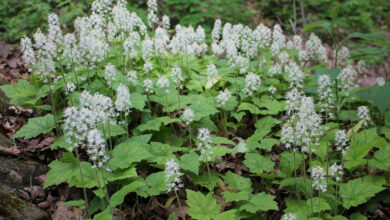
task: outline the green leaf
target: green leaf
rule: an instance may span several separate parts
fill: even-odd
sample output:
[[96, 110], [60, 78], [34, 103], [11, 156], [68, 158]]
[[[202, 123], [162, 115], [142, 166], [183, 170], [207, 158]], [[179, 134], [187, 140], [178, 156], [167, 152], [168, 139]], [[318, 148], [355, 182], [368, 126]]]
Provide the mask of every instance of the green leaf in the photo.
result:
[[68, 144], [66, 141], [64, 136], [62, 136], [56, 140], [51, 146], [52, 151], [53, 150], [57, 147], [61, 147], [62, 148], [67, 149], [67, 150], [72, 148], [72, 145]]
[[105, 210], [99, 213], [94, 216], [93, 220], [112, 220], [114, 219], [110, 212], [109, 208], [106, 208]]
[[212, 115], [213, 115], [219, 111], [212, 105], [208, 103], [203, 103], [201, 104], [193, 104], [189, 107], [194, 111], [194, 121], [197, 121], [204, 117], [206, 117]]
[[262, 110], [261, 109], [260, 114], [265, 115], [275, 115], [284, 110], [285, 106], [286, 105], [282, 102], [279, 102], [278, 100], [271, 98], [267, 96], [262, 96], [261, 98], [261, 102], [257, 103], [259, 107], [263, 107], [267, 109], [268, 110]]
[[350, 220], [368, 220], [366, 219], [368, 218], [359, 212], [354, 212], [356, 213], [352, 213], [349, 217]]
[[249, 178], [245, 178], [237, 174], [233, 173], [230, 171], [228, 171], [224, 177], [223, 177], [226, 183], [231, 187], [239, 191], [252, 192], [251, 181]]
[[274, 126], [280, 123], [280, 121], [276, 119], [271, 117], [272, 116], [268, 116], [264, 118], [263, 118], [258, 121], [257, 121], [255, 125], [257, 129], [256, 129], [254, 134], [250, 137], [249, 137], [247, 141], [248, 143], [255, 142], [259, 141], [268, 134], [269, 134]]
[[225, 202], [230, 202], [247, 201], [249, 199], [250, 195], [250, 193], [245, 191], [241, 192], [237, 192], [225, 191], [226, 192], [222, 192], [222, 194], [225, 200]]
[[354, 133], [351, 139], [350, 148], [347, 152], [345, 156], [345, 167], [349, 170], [353, 170], [363, 165], [367, 162], [364, 158], [373, 147], [381, 148], [387, 144], [386, 140], [381, 137], [377, 134], [376, 128], [372, 128], [364, 130], [359, 133]]
[[17, 138], [22, 137], [26, 139], [32, 138], [37, 136], [41, 134], [45, 134], [49, 133], [52, 129], [54, 129], [56, 125], [55, 124], [54, 118], [52, 114], [48, 114], [42, 117], [38, 117], [29, 119], [27, 124], [14, 135], [13, 138]]
[[227, 154], [228, 153], [233, 153], [234, 151], [233, 149], [223, 146], [217, 146], [212, 148], [213, 154], [213, 158], [217, 157], [218, 156], [223, 156]]
[[230, 210], [226, 211], [217, 215], [218, 216], [215, 216], [214, 220], [224, 220], [237, 219], [237, 214], [236, 216], [237, 210], [233, 209]]
[[146, 178], [146, 184], [147, 184], [149, 188], [148, 187], [147, 193], [151, 196], [160, 195], [160, 194], [168, 189], [168, 187], [167, 183], [165, 179], [165, 172], [161, 171], [162, 172], [153, 173]]
[[205, 187], [210, 191], [212, 191], [218, 182], [222, 180], [219, 179], [220, 174], [218, 173], [214, 173], [214, 172], [209, 175], [206, 171], [205, 173], [204, 173], [200, 176], [191, 176], [193, 179], [195, 184], [197, 184]]
[[[50, 170], [47, 174], [46, 179], [44, 185], [44, 189], [54, 184], [58, 185], [66, 181], [70, 187], [77, 186], [78, 187], [92, 188], [99, 185], [96, 178], [96, 170], [92, 168], [91, 164], [87, 162], [81, 162], [79, 168], [77, 159], [69, 152], [64, 152], [63, 156], [60, 160], [56, 160], [49, 164]], [[81, 179], [80, 169], [82, 173], [83, 177]]]
[[145, 103], [147, 100], [146, 96], [139, 93], [132, 93], [130, 97], [131, 102], [131, 106], [136, 109], [140, 111], [144, 111], [143, 110], [145, 106]]
[[172, 118], [165, 116], [163, 117], [158, 118], [158, 120], [160, 120], [165, 126], [169, 124], [174, 123], [180, 122], [180, 119], [176, 118]]
[[284, 211], [284, 213], [292, 213], [296, 215], [297, 219], [307, 219], [308, 213], [308, 209], [307, 204], [306, 202], [301, 200], [291, 199], [287, 198], [286, 200], [286, 204], [287, 208]]
[[261, 193], [259, 193], [252, 196], [249, 201], [244, 204], [240, 206], [240, 210], [245, 210], [251, 213], [255, 213], [259, 211], [278, 210], [278, 208], [277, 204], [274, 200], [275, 196], [269, 195], [263, 192]]
[[211, 140], [213, 144], [218, 144], [216, 145], [220, 144], [231, 145], [235, 145], [235, 143], [227, 138], [225, 137], [224, 137], [215, 136], [211, 137]]
[[199, 168], [200, 164], [199, 157], [195, 152], [189, 152], [191, 153], [184, 154], [180, 159], [180, 166], [183, 170], [187, 170], [192, 172], [197, 175], [199, 174]]
[[254, 105], [250, 103], [248, 103], [244, 102], [240, 104], [237, 110], [237, 112], [245, 111], [249, 111], [252, 114], [259, 114], [260, 112], [260, 110]]
[[111, 196], [110, 201], [112, 207], [115, 207], [123, 203], [125, 196], [131, 192], [135, 192], [136, 189], [140, 187], [145, 185], [145, 183], [140, 181], [135, 181], [123, 187], [119, 190], [117, 191]]
[[[284, 151], [280, 156], [280, 170], [284, 173], [290, 176], [291, 176], [294, 170], [298, 169], [301, 163], [305, 160], [307, 156], [306, 155], [295, 152], [295, 156], [293, 152]], [[294, 165], [295, 163], [295, 167]]]
[[81, 207], [85, 205], [85, 201], [83, 200], [70, 200], [72, 201], [68, 201], [61, 204], [61, 206], [70, 206]]
[[265, 138], [263, 139], [262, 139], [258, 148], [261, 149], [263, 149], [269, 152], [272, 150], [272, 147], [280, 143], [279, 142], [277, 139], [269, 138]]
[[125, 134], [127, 133], [122, 127], [121, 125], [113, 124], [110, 123], [109, 127], [108, 124], [104, 124], [104, 128], [102, 132], [104, 131], [104, 137], [106, 137], [106, 139], [109, 139], [109, 137], [113, 137]]
[[390, 168], [390, 144], [387, 144], [386, 146], [379, 150], [375, 153], [373, 159], [370, 159], [369, 161], [369, 165], [372, 167], [376, 167], [380, 169], [387, 170], [389, 170]]
[[190, 207], [187, 211], [188, 214], [193, 218], [200, 220], [209, 220], [215, 218], [219, 213], [221, 206], [217, 204], [215, 199], [212, 195], [212, 193], [208, 193], [205, 197], [201, 192], [196, 192], [188, 189], [186, 190], [187, 196], [186, 204]]
[[172, 153], [177, 151], [181, 148], [174, 147], [166, 144], [163, 144], [159, 142], [151, 142], [151, 145], [150, 152], [152, 155], [152, 156], [149, 160], [149, 161], [154, 162], [158, 163], [156, 164], [164, 165], [166, 161], [170, 160], [168, 159], [176, 158], [176, 156]]
[[244, 162], [243, 163], [249, 168], [250, 172], [258, 174], [262, 174], [264, 170], [265, 171], [268, 172], [272, 170], [274, 166], [274, 162], [273, 162], [267, 157], [265, 157], [257, 153], [246, 153]]
[[142, 143], [136, 142], [124, 142], [124, 143], [117, 145], [114, 149], [112, 153], [112, 158], [109, 162], [109, 167], [114, 170], [118, 168], [127, 168], [131, 166], [134, 162], [139, 162], [152, 156], [148, 150], [147, 151], [147, 146]]
[[148, 131], [148, 130], [159, 131], [160, 129], [161, 124], [162, 122], [158, 119], [154, 119], [147, 121], [147, 122], [140, 125], [135, 128], [135, 130], [137, 130], [141, 132]]
[[360, 178], [356, 179], [353, 179], [346, 183], [342, 183], [340, 186], [340, 194], [343, 201], [343, 206], [347, 209], [351, 208], [349, 207], [354, 207], [366, 202], [368, 199], [372, 197], [377, 193], [385, 189], [385, 188], [376, 185], [367, 180]]
[[18, 80], [18, 83], [0, 86], [0, 87], [4, 92], [7, 97], [10, 98], [10, 104], [16, 105], [20, 105], [24, 103], [26, 100], [30, 100], [31, 99], [37, 94], [38, 90], [37, 88], [32, 85], [28, 82], [28, 81], [20, 79], [22, 80]]
[[388, 96], [389, 93], [390, 95], [390, 85], [385, 86], [381, 86], [375, 85], [373, 87], [358, 91], [355, 93], [359, 96], [367, 99], [372, 101], [374, 105], [378, 108], [382, 116], [384, 114], [386, 109], [390, 104], [390, 100]]
[[109, 181], [109, 182], [117, 180], [125, 179], [127, 178], [136, 177], [138, 176], [135, 167], [131, 167], [127, 169], [118, 169], [112, 172], [107, 172], [105, 175], [105, 179]]
[[[328, 210], [332, 209], [331, 208], [327, 202], [323, 199], [318, 197], [313, 197], [315, 198], [307, 199], [306, 203], [306, 207], [307, 205], [309, 212], [309, 216], [311, 212], [312, 209], [314, 214], [315, 213], [316, 213]], [[311, 204], [313, 204], [313, 207], [311, 207]]]

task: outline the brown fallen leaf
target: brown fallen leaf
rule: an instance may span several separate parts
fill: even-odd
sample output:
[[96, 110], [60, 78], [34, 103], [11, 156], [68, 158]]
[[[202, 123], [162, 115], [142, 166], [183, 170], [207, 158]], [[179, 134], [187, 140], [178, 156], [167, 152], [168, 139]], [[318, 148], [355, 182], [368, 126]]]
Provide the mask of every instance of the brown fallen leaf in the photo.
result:
[[57, 204], [57, 208], [52, 216], [52, 220], [78, 220], [83, 219], [82, 215], [80, 210], [75, 207], [66, 206], [62, 206], [60, 205], [64, 202], [58, 202]]
[[6, 154], [7, 155], [18, 156], [21, 152], [16, 146], [12, 146], [8, 148], [1, 146], [0, 147], [0, 153]]

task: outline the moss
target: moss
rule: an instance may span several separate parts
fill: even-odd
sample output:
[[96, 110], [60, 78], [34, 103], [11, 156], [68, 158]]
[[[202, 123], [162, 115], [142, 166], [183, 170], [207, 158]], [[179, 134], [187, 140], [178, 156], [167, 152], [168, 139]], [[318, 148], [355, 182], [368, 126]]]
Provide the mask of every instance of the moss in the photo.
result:
[[27, 205], [27, 202], [15, 196], [11, 193], [7, 191], [1, 190], [0, 191], [0, 216], [6, 216], [4, 217], [10, 216], [14, 209], [15, 210], [21, 211], [24, 210]]

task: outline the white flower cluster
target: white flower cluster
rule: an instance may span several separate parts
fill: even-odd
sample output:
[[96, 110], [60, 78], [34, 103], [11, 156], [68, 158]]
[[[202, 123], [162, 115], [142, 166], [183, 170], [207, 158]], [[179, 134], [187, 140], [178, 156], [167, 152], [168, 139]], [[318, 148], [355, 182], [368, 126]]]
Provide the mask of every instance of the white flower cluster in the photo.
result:
[[106, 171], [111, 172], [111, 171], [107, 166], [107, 161], [110, 159], [106, 150], [106, 142], [104, 138], [103, 139], [102, 134], [99, 130], [95, 129], [93, 129], [88, 132], [87, 145], [87, 152], [91, 161], [93, 165], [92, 168], [104, 168]]
[[96, 126], [96, 120], [93, 113], [90, 109], [86, 108], [69, 107], [64, 110], [64, 123], [63, 128], [64, 132], [65, 140], [71, 147], [67, 150], [71, 151], [78, 147], [83, 147], [84, 143], [87, 139], [88, 135], [88, 131]]
[[282, 127], [281, 134], [282, 134], [281, 141], [287, 149], [293, 146], [297, 147], [301, 147], [301, 151], [305, 152], [307, 151], [314, 152], [313, 146], [317, 146], [319, 143], [319, 138], [323, 133], [323, 128], [321, 128], [322, 118], [315, 110], [313, 99], [310, 97], [303, 96], [300, 100], [297, 111], [292, 114], [287, 121]]
[[223, 90], [225, 91], [220, 91], [217, 97], [217, 106], [219, 107], [223, 107], [226, 103], [231, 97], [231, 94], [229, 90], [227, 89]]
[[23, 37], [21, 40], [21, 50], [23, 54], [22, 56], [24, 60], [29, 66], [29, 71], [31, 71], [31, 67], [36, 63], [36, 60], [34, 52], [32, 45], [32, 43], [31, 39], [27, 37]]
[[140, 46], [140, 42], [141, 40], [140, 35], [136, 32], [131, 32], [130, 34], [129, 32], [129, 37], [123, 42], [123, 46], [124, 54], [128, 59], [132, 59], [137, 57], [137, 53], [138, 54], [136, 49], [139, 44]]
[[116, 79], [116, 70], [115, 66], [110, 63], [108, 63], [105, 67], [104, 77], [107, 82], [108, 85], [111, 86], [113, 81], [117, 80]]
[[183, 88], [183, 84], [182, 84], [184, 80], [182, 73], [182, 69], [179, 67], [176, 66], [172, 68], [172, 73], [171, 78], [172, 76], [172, 81], [177, 85], [178, 89], [182, 89]]
[[98, 93], [92, 95], [87, 91], [85, 90], [81, 93], [80, 98], [80, 106], [91, 110], [96, 122], [95, 124], [99, 124], [100, 123], [105, 124], [106, 122], [113, 121], [110, 119], [117, 116], [117, 115], [114, 111], [114, 107], [112, 101], [110, 97], [107, 97]]
[[371, 119], [368, 107], [366, 106], [359, 106], [358, 109], [358, 116], [363, 123], [364, 126], [367, 126], [368, 124], [371, 120]]
[[154, 91], [153, 81], [148, 78], [143, 81], [143, 86], [146, 92], [149, 93], [153, 93]]
[[355, 79], [357, 75], [357, 73], [353, 68], [351, 65], [349, 65], [344, 68], [343, 68], [338, 76], [338, 80], [340, 80], [339, 88], [343, 90], [344, 91], [346, 96], [348, 96], [353, 88], [355, 87]]
[[275, 63], [269, 70], [268, 72], [271, 77], [276, 74], [278, 74], [282, 73], [282, 67], [279, 63]]
[[349, 60], [350, 54], [349, 49], [346, 47], [344, 46], [338, 51], [337, 56], [337, 63], [343, 66], [347, 64], [348, 58]]
[[345, 130], [338, 130], [335, 135], [334, 141], [335, 141], [336, 150], [341, 152], [343, 156], [344, 156], [349, 149], [348, 143], [349, 141], [347, 134]]
[[168, 51], [167, 51], [169, 43], [169, 36], [167, 30], [163, 28], [159, 27], [158, 27], [155, 32], [154, 41], [155, 52], [156, 56], [158, 56], [167, 55]]
[[378, 87], [379, 86], [384, 86], [386, 83], [385, 79], [383, 77], [380, 77], [376, 78], [376, 79]]
[[211, 161], [213, 153], [211, 144], [211, 140], [210, 131], [206, 128], [200, 128], [198, 131], [197, 138], [199, 142], [197, 146], [197, 148], [200, 152], [200, 155], [199, 160], [206, 161]]
[[327, 53], [325, 48], [322, 44], [322, 41], [313, 33], [312, 32], [309, 39], [306, 43], [306, 47], [307, 55], [311, 58], [309, 59], [320, 61], [327, 63], [328, 61]]
[[272, 84], [268, 89], [268, 90], [271, 94], [275, 94], [277, 90]]
[[257, 75], [252, 72], [251, 72], [247, 74], [245, 78], [246, 86], [243, 92], [249, 95], [251, 95], [254, 93], [252, 92], [257, 92], [259, 88], [260, 87], [262, 82], [259, 75]]
[[165, 89], [165, 93], [167, 93], [167, 95], [170, 91], [169, 92], [170, 83], [167, 77], [163, 76], [160, 76], [157, 81], [157, 86], [162, 89]]
[[218, 74], [218, 71], [215, 65], [213, 64], [215, 63], [210, 63], [207, 68], [207, 75], [208, 81], [215, 82], [217, 78]]
[[287, 72], [289, 77], [290, 83], [290, 88], [298, 88], [302, 89], [303, 87], [304, 79], [304, 75], [300, 67], [294, 62], [290, 62], [289, 64], [285, 66], [285, 72]]
[[176, 191], [185, 186], [182, 184], [182, 180], [178, 177], [181, 175], [179, 165], [174, 159], [170, 159], [172, 160], [168, 160], [165, 164], [165, 171], [164, 169], [165, 175], [165, 180], [168, 186], [167, 194], [168, 193], [172, 191]]
[[195, 55], [199, 57], [203, 56], [207, 51], [207, 45], [205, 42], [205, 34], [204, 29], [200, 26], [197, 27], [196, 31], [191, 27], [184, 27], [180, 25], [176, 25], [176, 34], [171, 40], [168, 47], [170, 48], [172, 53], [176, 55], [184, 53], [187, 56]]
[[282, 220], [296, 220], [296, 215], [292, 213], [287, 213], [283, 215], [281, 219]]
[[134, 86], [138, 84], [137, 77], [138, 79], [137, 75], [137, 71], [133, 70], [132, 70], [128, 72], [127, 75], [128, 79], [133, 86], [134, 84]]
[[182, 119], [185, 123], [187, 126], [191, 123], [193, 122], [194, 118], [195, 115], [193, 110], [189, 107], [187, 107], [184, 111], [182, 115]]
[[341, 165], [337, 165], [337, 163], [333, 163], [329, 169], [329, 176], [335, 178], [336, 181], [339, 182], [341, 181], [344, 174], [344, 173], [343, 169]]
[[66, 85], [66, 89], [65, 94], [68, 95], [74, 91], [75, 91], [76, 87], [74, 83], [70, 82], [69, 81]]
[[163, 26], [164, 29], [169, 30], [170, 28], [170, 18], [166, 15], [165, 14], [162, 18], [162, 22]]
[[327, 191], [327, 187], [326, 174], [324, 168], [323, 168], [320, 166], [315, 166], [317, 167], [313, 167], [311, 173], [311, 177], [313, 181], [312, 186], [315, 187], [313, 188], [322, 192], [326, 192]]
[[324, 74], [319, 76], [317, 81], [319, 97], [320, 97], [319, 102], [320, 108], [321, 106], [320, 112], [326, 112], [328, 113], [328, 117], [332, 119], [334, 118], [334, 114], [333, 111], [334, 111], [336, 107], [334, 94], [332, 90], [332, 85], [330, 77], [328, 75]]
[[272, 55], [276, 56], [276, 55], [280, 53], [282, 49], [284, 49], [286, 46], [286, 39], [281, 28], [279, 24], [276, 24], [273, 28], [272, 37], [273, 41], [272, 42], [271, 49]]
[[367, 70], [367, 66], [365, 62], [366, 61], [360, 60], [359, 60], [357, 64], [357, 68], [360, 73], [365, 75], [365, 73]]
[[156, 22], [157, 24], [158, 19], [156, 14], [157, 12], [157, 0], [147, 0], [148, 12], [147, 16], [148, 24], [151, 28]]
[[122, 112], [127, 116], [129, 114], [130, 110], [131, 102], [130, 97], [130, 93], [128, 87], [122, 84], [120, 84], [117, 88], [116, 92], [116, 96], [115, 107], [117, 111]]

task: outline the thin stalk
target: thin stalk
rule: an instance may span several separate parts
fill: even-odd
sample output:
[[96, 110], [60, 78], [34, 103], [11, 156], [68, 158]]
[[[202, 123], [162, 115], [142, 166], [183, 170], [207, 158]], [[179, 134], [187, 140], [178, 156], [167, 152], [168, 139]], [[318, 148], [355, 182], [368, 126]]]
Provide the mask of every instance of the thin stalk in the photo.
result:
[[109, 121], [107, 121], [108, 129], [108, 137], [109, 141], [110, 153], [111, 155], [113, 147], [112, 146], [112, 142], [110, 129], [110, 125]]
[[[97, 171], [97, 167], [95, 170], [95, 174], [97, 179], [99, 189], [102, 189], [99, 176]], [[102, 199], [100, 199], [102, 207], [104, 207], [104, 203]]]
[[52, 88], [52, 85], [50, 77], [49, 78], [49, 85], [50, 91], [49, 95], [50, 97], [51, 109], [55, 123], [56, 127], [57, 134], [62, 135], [61, 132], [61, 131], [58, 126], [58, 122], [56, 112], [54, 100]]
[[[313, 191], [312, 182], [313, 180], [311, 176], [310, 179], [310, 195], [311, 211], [311, 217], [313, 214]], [[309, 147], [309, 167], [311, 167], [312, 156], [311, 155], [311, 147]]]
[[[184, 212], [182, 208], [180, 200], [176, 190], [173, 191], [175, 191], [175, 195], [178, 202], [179, 207], [182, 214], [184, 216]], [[181, 218], [185, 219], [185, 217], [183, 217]]]
[[181, 85], [177, 84], [178, 92], [178, 100], [179, 108], [179, 110], [181, 105], [180, 104], [180, 86]]
[[295, 185], [294, 183], [295, 187], [296, 195], [298, 199], [300, 199], [300, 195], [299, 194], [297, 185], [296, 180], [297, 182], [296, 166], [296, 160], [295, 153], [295, 149], [291, 148], [291, 149], [293, 153], [293, 167], [294, 165], [293, 169], [294, 173]]
[[190, 143], [190, 147], [192, 147], [192, 139], [191, 128], [189, 124], [187, 127], [189, 134]]
[[211, 174], [208, 160], [206, 163], [207, 167], [208, 174], [209, 176], [209, 180], [211, 184]]
[[[300, 6], [301, 14], [303, 25], [302, 29], [304, 29], [306, 26], [306, 21], [304, 8], [304, 4], [303, 0], [300, 0]], [[306, 33], [305, 31], [305, 35], [307, 35]]]
[[113, 209], [111, 205], [108, 193], [108, 189], [107, 184], [106, 184], [104, 175], [102, 171], [100, 170], [101, 172], [103, 184], [105, 188], [106, 193], [106, 197], [110, 210], [112, 217], [114, 217], [113, 213]]
[[79, 171], [80, 171], [81, 181], [83, 186], [82, 189], [83, 187], [83, 192], [85, 203], [86, 210], [88, 218], [90, 218], [89, 211], [88, 199], [86, 191], [85, 184], [83, 176], [81, 167], [80, 163], [80, 159], [78, 151], [78, 148], [75, 149], [75, 150], [78, 163]]

